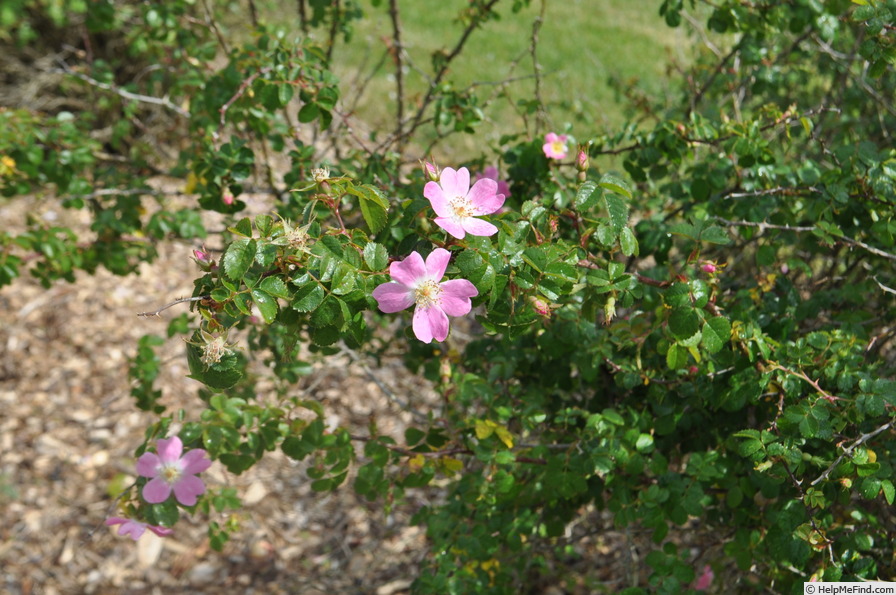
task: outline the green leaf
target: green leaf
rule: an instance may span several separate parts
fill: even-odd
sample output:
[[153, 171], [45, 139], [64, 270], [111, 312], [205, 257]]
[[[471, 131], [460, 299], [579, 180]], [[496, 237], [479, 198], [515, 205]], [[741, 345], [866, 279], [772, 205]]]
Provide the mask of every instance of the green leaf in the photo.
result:
[[628, 219], [628, 206], [623, 199], [613, 194], [609, 194], [605, 193], [603, 197], [610, 221], [615, 233], [619, 235], [626, 226]]
[[672, 335], [678, 340], [686, 340], [692, 337], [699, 332], [700, 317], [693, 309], [686, 307], [676, 308], [670, 313], [668, 321], [668, 327]]
[[702, 342], [704, 347], [708, 353], [715, 353], [722, 349], [730, 338], [731, 328], [730, 323], [725, 317], [719, 316], [706, 321], [702, 330], [703, 338]]
[[675, 308], [690, 305], [690, 288], [687, 283], [677, 282], [664, 291], [663, 298], [666, 305]]
[[684, 368], [688, 362], [688, 357], [689, 353], [687, 348], [675, 344], [671, 344], [667, 352], [666, 357], [667, 366], [672, 370]]
[[728, 244], [731, 240], [727, 232], [723, 228], [713, 225], [705, 229], [700, 234], [700, 240], [706, 242], [717, 244]]
[[266, 323], [270, 324], [276, 319], [278, 308], [278, 304], [277, 299], [266, 292], [256, 288], [251, 290], [252, 297], [255, 304], [259, 310]]
[[595, 182], [589, 180], [582, 183], [582, 184], [577, 191], [574, 203], [575, 209], [586, 210], [595, 204], [599, 196], [593, 196], [597, 186]]
[[289, 297], [289, 291], [283, 280], [279, 277], [272, 277], [274, 276], [265, 278], [260, 284], [259, 288], [269, 294], [276, 297], [283, 298]]
[[639, 251], [639, 246], [636, 238], [630, 227], [624, 227], [619, 237], [621, 249], [625, 256], [629, 256], [638, 255]]
[[896, 496], [896, 489], [891, 481], [887, 479], [881, 480], [881, 488], [888, 505], [892, 505]]
[[325, 296], [324, 290], [318, 283], [310, 283], [300, 288], [294, 296], [291, 307], [300, 312], [309, 312], [315, 310], [323, 300]]
[[350, 186], [346, 188], [346, 191], [359, 198], [362, 215], [368, 227], [372, 233], [376, 233], [382, 230], [388, 221], [387, 212], [389, 205], [389, 201], [378, 188], [367, 184], [359, 186]]
[[373, 271], [380, 271], [386, 268], [388, 264], [388, 253], [386, 248], [382, 245], [375, 242], [369, 242], [365, 247], [363, 251], [363, 255], [366, 265]]
[[347, 263], [340, 263], [336, 268], [331, 280], [331, 290], [333, 294], [340, 295], [344, 295], [350, 292], [355, 287], [356, 273], [356, 269]]
[[250, 219], [246, 217], [240, 220], [235, 226], [229, 227], [227, 229], [234, 234], [243, 236], [247, 238], [251, 238], [253, 234], [252, 231], [252, 225]]
[[610, 174], [604, 174], [601, 178], [599, 185], [604, 188], [629, 199], [632, 199], [632, 194], [625, 182]]
[[241, 280], [253, 262], [255, 255], [255, 241], [247, 238], [241, 238], [231, 243], [224, 255], [223, 260], [224, 273], [232, 280], [237, 281]]

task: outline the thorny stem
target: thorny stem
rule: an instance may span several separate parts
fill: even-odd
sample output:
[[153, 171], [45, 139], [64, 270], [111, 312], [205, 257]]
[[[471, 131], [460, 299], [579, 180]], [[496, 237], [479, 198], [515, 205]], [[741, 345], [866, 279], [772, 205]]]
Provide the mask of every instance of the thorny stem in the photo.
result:
[[225, 55], [230, 53], [228, 47], [214, 19], [212, 11], [208, 5], [207, 0], [203, 0], [203, 5], [207, 18], [209, 27], [213, 30], [219, 43]]
[[[397, 0], [390, 0], [389, 8], [389, 12], [392, 23], [393, 33], [391, 52], [395, 67], [396, 93], [397, 93], [396, 110], [396, 128], [394, 134], [396, 138], [403, 139], [402, 132], [402, 128], [404, 116], [403, 110], [404, 98], [403, 65], [403, 48], [401, 36], [401, 25], [398, 4]], [[402, 143], [398, 146], [398, 152], [401, 153], [403, 148]]]
[[303, 34], [308, 35], [308, 24], [306, 11], [305, 0], [297, 0], [297, 5], [300, 24], [300, 28]]
[[271, 71], [271, 67], [264, 67], [253, 73], [243, 81], [239, 88], [231, 98], [219, 109], [220, 119], [220, 126], [223, 127], [226, 123], [226, 113], [231, 106], [241, 97], [256, 78]]
[[135, 101], [157, 105], [161, 106], [177, 114], [182, 117], [189, 117], [189, 112], [165, 98], [161, 98], [133, 93], [125, 90], [115, 85], [101, 82], [81, 73], [71, 70], [65, 62], [60, 62], [62, 68], [50, 72], [59, 72], [73, 76], [95, 87], [113, 92], [123, 98]]
[[804, 373], [800, 371], [795, 371], [775, 363], [770, 366], [770, 370], [778, 370], [801, 379], [809, 384], [826, 400], [832, 403], [839, 400], [843, 400], [841, 398], [831, 394], [821, 388], [817, 381], [813, 380]]
[[[782, 230], [798, 232], [811, 232], [817, 229], [815, 226], [798, 226], [776, 225], [763, 222], [739, 221], [732, 221], [719, 217], [715, 217], [715, 220], [727, 226], [738, 227], [756, 227], [761, 230], [770, 229]], [[841, 242], [851, 246], [861, 248], [872, 254], [891, 260], [896, 260], [896, 254], [886, 252], [863, 242], [846, 236], [834, 236], [835, 241]]]
[[537, 49], [540, 29], [544, 21], [546, 9], [546, 1], [542, 0], [540, 11], [533, 21], [531, 37], [530, 50], [533, 64], [534, 80], [534, 96], [538, 109], [536, 113], [536, 132], [541, 131], [545, 125], [545, 116], [541, 94], [541, 76], [542, 68], [537, 57]]
[[138, 317], [151, 317], [158, 316], [163, 311], [180, 303], [200, 301], [205, 299], [209, 299], [211, 295], [204, 295], [200, 296], [187, 298], [179, 298], [170, 303], [167, 304], [157, 310], [150, 312], [142, 312], [137, 314]]
[[479, 26], [482, 16], [488, 14], [499, 0], [492, 0], [483, 7], [477, 17], [472, 18], [453, 49], [443, 60], [441, 66], [433, 78], [421, 103], [408, 128], [403, 131], [399, 138], [388, 138], [377, 147], [378, 151], [393, 142], [401, 142], [408, 137], [418, 128], [422, 121], [424, 113], [432, 102], [442, 80], [448, 71], [449, 67], [453, 61], [461, 52], [473, 31]]
[[844, 452], [818, 477], [809, 485], [814, 486], [826, 479], [831, 473], [840, 463], [843, 459], [849, 456], [859, 446], [883, 432], [891, 428], [896, 424], [896, 420], [892, 420], [870, 432], [862, 435], [854, 442], [842, 451]]

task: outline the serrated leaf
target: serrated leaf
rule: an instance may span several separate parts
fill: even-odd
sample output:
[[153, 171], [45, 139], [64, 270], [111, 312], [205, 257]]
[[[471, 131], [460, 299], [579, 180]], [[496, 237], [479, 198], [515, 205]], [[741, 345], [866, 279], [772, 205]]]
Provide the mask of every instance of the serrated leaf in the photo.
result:
[[274, 261], [279, 251], [278, 245], [268, 243], [263, 241], [257, 241], [257, 245], [255, 257], [256, 262], [261, 266], [265, 268], [269, 267]]
[[273, 322], [276, 318], [278, 310], [278, 303], [276, 298], [266, 292], [256, 288], [251, 290], [253, 301], [258, 308], [265, 322], [269, 324]]
[[495, 430], [495, 426], [494, 422], [479, 420], [475, 420], [474, 425], [475, 432], [477, 439], [482, 440], [487, 438], [493, 434]]
[[385, 247], [375, 242], [369, 242], [365, 247], [363, 251], [363, 255], [366, 265], [373, 271], [380, 271], [386, 268], [388, 264], [388, 253]]
[[308, 312], [312, 311], [318, 307], [325, 297], [325, 293], [322, 287], [316, 283], [312, 283], [304, 286], [299, 289], [294, 296], [291, 307], [300, 312]]
[[385, 209], [375, 202], [361, 199], [360, 204], [362, 215], [371, 233], [376, 233], [382, 230], [386, 225], [388, 221], [386, 209]]
[[283, 280], [279, 277], [267, 277], [260, 283], [259, 288], [273, 296], [281, 298], [286, 298], [290, 295], [287, 287]]
[[365, 221], [372, 233], [376, 233], [383, 229], [388, 221], [387, 212], [389, 205], [388, 199], [384, 196], [380, 190], [373, 186], [365, 184], [357, 187], [353, 186], [346, 187], [346, 191], [353, 195], [358, 197], [363, 217]]
[[632, 194], [625, 182], [610, 174], [603, 174], [599, 183], [600, 187], [604, 188], [629, 199], [632, 199]]
[[694, 336], [699, 331], [700, 319], [699, 315], [693, 309], [686, 307], [676, 308], [670, 313], [668, 321], [668, 328], [672, 335], [679, 341], [684, 341]]
[[346, 263], [340, 263], [333, 274], [331, 282], [331, 290], [333, 294], [340, 295], [344, 295], [352, 290], [355, 285], [356, 272], [353, 266]]
[[706, 321], [702, 328], [703, 340], [703, 346], [707, 352], [711, 354], [717, 352], [723, 348], [730, 338], [731, 330], [730, 322], [725, 317], [719, 316]]
[[687, 348], [675, 344], [671, 344], [666, 354], [666, 361], [668, 368], [674, 370], [683, 368], [687, 365], [688, 359], [688, 352]]
[[630, 227], [624, 227], [619, 237], [620, 245], [622, 251], [625, 256], [629, 256], [638, 255], [639, 251], [639, 246], [636, 238]]
[[728, 244], [731, 240], [727, 232], [722, 228], [716, 225], [712, 225], [700, 232], [700, 240], [706, 242], [717, 244]]
[[223, 260], [224, 273], [231, 279], [235, 281], [241, 280], [253, 262], [255, 255], [255, 241], [247, 238], [241, 238], [231, 243], [224, 255]]
[[252, 225], [250, 220], [247, 217], [240, 220], [235, 226], [230, 227], [226, 228], [232, 233], [243, 236], [247, 238], [251, 238], [253, 234], [252, 233]]
[[605, 193], [603, 197], [608, 214], [610, 222], [616, 234], [620, 234], [625, 227], [628, 221], [628, 206], [624, 200], [617, 195]]
[[574, 202], [574, 205], [576, 209], [586, 210], [595, 204], [599, 196], [594, 196], [594, 193], [597, 188], [597, 184], [590, 180], [581, 183], [583, 184], [578, 188]]
[[508, 449], [512, 449], [514, 444], [512, 434], [504, 427], [496, 424], [495, 430], [495, 434], [498, 438]]

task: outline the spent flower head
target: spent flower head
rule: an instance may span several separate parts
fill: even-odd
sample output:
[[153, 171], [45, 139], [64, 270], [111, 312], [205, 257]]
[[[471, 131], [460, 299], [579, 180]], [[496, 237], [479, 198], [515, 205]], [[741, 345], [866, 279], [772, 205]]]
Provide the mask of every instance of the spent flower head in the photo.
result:
[[227, 337], [226, 332], [222, 334], [217, 332], [213, 333], [200, 329], [201, 343], [194, 343], [188, 340], [188, 343], [198, 346], [203, 353], [200, 357], [200, 361], [207, 366], [218, 363], [226, 356], [233, 352], [232, 347], [236, 344], [227, 342]]
[[179, 437], [175, 436], [170, 439], [161, 439], [157, 441], [157, 453], [146, 452], [137, 459], [136, 469], [139, 476], [151, 478], [143, 488], [143, 498], [149, 503], [154, 504], [166, 501], [173, 491], [177, 501], [186, 506], [195, 505], [198, 496], [205, 492], [205, 484], [196, 475], [208, 469], [212, 462], [204, 449], [193, 449], [183, 454], [183, 444]]
[[450, 252], [438, 247], [424, 260], [418, 252], [414, 251], [404, 260], [390, 264], [390, 274], [393, 280], [374, 288], [373, 295], [381, 312], [394, 313], [416, 305], [413, 317], [413, 330], [416, 337], [424, 343], [446, 340], [449, 330], [448, 316], [464, 316], [472, 309], [471, 298], [478, 295], [478, 291], [469, 280], [461, 279], [441, 281], [450, 260]]
[[470, 188], [470, 175], [468, 169], [463, 167], [458, 170], [448, 167], [441, 172], [439, 182], [431, 181], [424, 186], [424, 195], [430, 202], [437, 216], [434, 220], [437, 225], [458, 239], [463, 239], [467, 233], [476, 236], [492, 236], [499, 230], [492, 224], [477, 218], [498, 211], [504, 203], [505, 198], [503, 194], [498, 193], [498, 186], [496, 180], [484, 178], [477, 181]]
[[147, 529], [159, 536], [163, 537], [173, 534], [172, 529], [150, 524], [132, 519], [120, 517], [111, 517], [105, 520], [105, 525], [110, 526], [121, 525], [117, 531], [118, 535], [127, 535], [136, 542], [144, 533]]
[[568, 147], [567, 143], [568, 137], [567, 135], [558, 135], [553, 132], [548, 132], [545, 137], [545, 142], [542, 147], [544, 153], [547, 158], [557, 160], [561, 160], [565, 158], [568, 151]]

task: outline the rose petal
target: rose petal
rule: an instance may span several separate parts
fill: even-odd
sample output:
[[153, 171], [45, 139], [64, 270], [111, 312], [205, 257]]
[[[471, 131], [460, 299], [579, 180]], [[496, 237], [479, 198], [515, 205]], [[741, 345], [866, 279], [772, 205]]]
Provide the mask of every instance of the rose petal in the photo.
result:
[[458, 189], [458, 172], [450, 167], [446, 167], [442, 172], [439, 183], [446, 201], [449, 199], [459, 195], [462, 196], [466, 193], [466, 189], [463, 194], [459, 194]]
[[123, 524], [121, 526], [118, 531], [118, 535], [127, 535], [136, 542], [142, 536], [146, 528], [146, 524], [129, 519]]
[[171, 486], [161, 477], [155, 477], [146, 484], [143, 489], [143, 498], [149, 503], [154, 504], [163, 502], [168, 499], [171, 493]]
[[455, 279], [441, 283], [442, 297], [447, 296], [458, 298], [470, 298], [478, 296], [478, 291], [474, 284], [468, 280], [464, 279]]
[[478, 215], [484, 215], [493, 213], [498, 210], [503, 206], [505, 199], [504, 195], [497, 193], [498, 183], [492, 180], [486, 179], [482, 179], [476, 183], [470, 191], [469, 197]]
[[419, 280], [426, 276], [426, 269], [424, 261], [420, 254], [415, 251], [410, 254], [402, 261], [393, 262], [390, 266], [390, 276], [396, 281], [410, 288], [415, 286]]
[[490, 236], [495, 234], [498, 232], [498, 228], [490, 223], [473, 217], [469, 217], [462, 220], [462, 228], [468, 233], [475, 236]]
[[429, 327], [434, 339], [439, 342], [444, 341], [448, 334], [449, 330], [449, 321], [447, 316], [441, 308], [437, 307], [430, 307], [423, 312], [429, 321]]
[[148, 529], [157, 535], [161, 537], [165, 537], [174, 533], [173, 529], [159, 526], [147, 525], [146, 529]]
[[205, 485], [201, 479], [193, 475], [188, 475], [181, 478], [173, 487], [176, 499], [182, 504], [187, 506], [191, 506], [195, 504], [197, 500], [197, 496], [205, 493]]
[[465, 167], [461, 167], [456, 174], [456, 186], [455, 191], [457, 196], [466, 196], [470, 188], [470, 175], [469, 170]]
[[183, 446], [182, 442], [178, 436], [175, 436], [170, 439], [159, 439], [157, 445], [158, 456], [163, 463], [171, 463], [179, 460], [183, 451]]
[[186, 474], [196, 474], [206, 470], [211, 466], [212, 461], [206, 457], [207, 454], [205, 450], [201, 449], [195, 449], [188, 452], [181, 458], [182, 472]]
[[424, 195], [430, 202], [433, 209], [438, 216], [451, 216], [451, 210], [449, 206], [442, 187], [437, 182], [431, 181], [424, 186]]
[[161, 464], [159, 457], [154, 453], [147, 452], [139, 457], [136, 464], [136, 470], [139, 476], [152, 478], [158, 476], [158, 469]]
[[451, 257], [450, 251], [440, 248], [435, 248], [427, 257], [425, 262], [427, 273], [429, 278], [437, 282], [443, 278]]
[[463, 226], [452, 218], [444, 217], [438, 217], [433, 220], [437, 225], [453, 236], [458, 239], [462, 239], [465, 237], [466, 233]]
[[393, 282], [378, 285], [372, 292], [373, 297], [377, 300], [379, 309], [385, 313], [394, 313], [406, 309], [414, 304], [414, 295], [412, 290], [408, 287], [399, 283]]
[[418, 340], [425, 343], [430, 343], [433, 338], [433, 334], [428, 316], [426, 314], [426, 309], [418, 307], [414, 312], [412, 324], [413, 331]]

